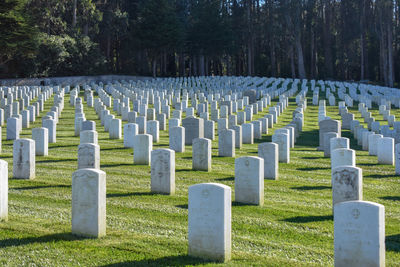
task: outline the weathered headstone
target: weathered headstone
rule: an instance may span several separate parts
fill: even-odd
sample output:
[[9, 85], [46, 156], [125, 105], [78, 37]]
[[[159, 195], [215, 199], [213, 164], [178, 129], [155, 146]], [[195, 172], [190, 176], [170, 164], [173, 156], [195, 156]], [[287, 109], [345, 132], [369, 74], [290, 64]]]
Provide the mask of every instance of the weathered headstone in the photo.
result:
[[159, 141], [160, 136], [159, 131], [159, 122], [155, 120], [151, 120], [147, 122], [147, 128], [146, 133], [152, 135], [153, 137], [153, 142], [158, 143]]
[[288, 163], [290, 162], [290, 158], [289, 139], [289, 135], [284, 133], [279, 133], [277, 134], [273, 134], [272, 137], [272, 142], [278, 144], [278, 150], [279, 162]]
[[43, 127], [48, 129], [48, 142], [51, 143], [56, 143], [56, 122], [54, 120], [50, 119], [47, 119], [42, 122]]
[[72, 178], [72, 233], [76, 235], [88, 237], [100, 237], [106, 235], [106, 173], [103, 171], [95, 169], [79, 169], [73, 173]]
[[86, 143], [78, 145], [78, 169], [84, 169], [88, 168], [93, 169], [100, 169], [100, 146], [96, 144]]
[[318, 149], [322, 151], [324, 151], [324, 143], [325, 145], [324, 138], [324, 133], [330, 132], [334, 132], [338, 134], [338, 137], [341, 137], [341, 126], [340, 121], [328, 119], [327, 120], [323, 120], [319, 122], [319, 145]]
[[36, 128], [32, 129], [32, 138], [35, 142], [35, 152], [37, 156], [47, 156], [48, 154], [48, 129], [43, 127], [39, 127], [41, 128]]
[[343, 137], [337, 137], [335, 138], [331, 138], [330, 141], [330, 152], [331, 154], [333, 150], [341, 148], [345, 148], [349, 149], [350, 147], [350, 142], [349, 138]]
[[214, 140], [215, 138], [215, 122], [211, 120], [205, 120], [204, 123], [204, 138], [211, 139], [209, 140]]
[[124, 134], [123, 132], [124, 140], [124, 147], [129, 148], [133, 148], [134, 146], [134, 137], [139, 134], [138, 133], [139, 128], [138, 124], [134, 123], [128, 123], [124, 125]]
[[139, 134], [134, 137], [134, 164], [139, 165], [149, 165], [151, 161], [151, 154], [153, 143], [152, 136], [148, 134]]
[[354, 114], [350, 113], [344, 113], [342, 116], [342, 125], [343, 123], [342, 128], [345, 129], [349, 129], [350, 131], [351, 121], [355, 120], [354, 119]]
[[197, 257], [224, 262], [230, 260], [231, 256], [231, 188], [225, 185], [213, 183], [207, 183], [189, 186], [188, 216], [188, 228], [189, 256]]
[[254, 142], [254, 125], [251, 123], [246, 123], [241, 125], [242, 127], [242, 143], [245, 144], [253, 144]]
[[259, 120], [255, 121], [252, 121], [253, 127], [254, 139], [258, 139], [258, 140], [262, 138], [262, 125], [261, 121], [257, 121]]
[[141, 134], [146, 134], [147, 124], [146, 117], [140, 116], [136, 118], [136, 122], [139, 126], [139, 128], [138, 133]]
[[324, 142], [324, 157], [330, 157], [331, 153], [330, 146], [330, 140], [336, 138], [338, 138], [338, 134], [333, 132], [326, 132], [328, 133], [324, 133], [324, 138], [323, 136]]
[[355, 151], [351, 149], [341, 148], [340, 148], [333, 150], [331, 153], [331, 168], [332, 170], [340, 166], [354, 166], [355, 168]]
[[159, 149], [151, 151], [151, 192], [162, 193], [172, 195], [175, 193], [175, 152], [170, 149]]
[[193, 139], [198, 138], [203, 138], [204, 136], [204, 120], [200, 118], [188, 117], [182, 120], [182, 125], [185, 129], [185, 145], [192, 145]]
[[232, 130], [229, 129], [225, 130], [219, 131], [218, 145], [218, 155], [221, 157], [235, 157], [235, 132]]
[[394, 139], [390, 137], [385, 137], [378, 139], [378, 146], [377, 144], [378, 149], [377, 153], [378, 159], [378, 163], [381, 164], [394, 165]]
[[384, 206], [376, 203], [365, 201], [346, 201], [335, 205], [334, 210], [334, 264], [338, 267], [364, 267], [368, 266], [381, 267], [385, 267], [385, 211]]
[[235, 201], [241, 203], [251, 204], [258, 205], [262, 206], [264, 202], [264, 161], [262, 158], [253, 156], [248, 156], [235, 159]]
[[19, 139], [19, 134], [18, 119], [13, 117], [7, 119], [7, 137], [6, 135], [7, 140], [15, 140]]
[[363, 184], [362, 179], [362, 169], [357, 167], [349, 166], [338, 166], [332, 170], [332, 208], [338, 203], [346, 201], [358, 200], [362, 200], [363, 196], [363, 192], [362, 187]]
[[19, 139], [14, 141], [13, 148], [13, 177], [17, 179], [35, 179], [35, 141], [31, 139]]
[[277, 180], [278, 178], [278, 168], [279, 164], [278, 159], [279, 161], [278, 148], [278, 144], [274, 143], [270, 142], [272, 143], [262, 143], [258, 145], [258, 155], [259, 157], [264, 159], [264, 178], [269, 179]]
[[232, 127], [232, 130], [236, 131], [235, 132], [235, 148], [239, 148], [239, 150], [242, 146], [242, 126], [238, 125], [236, 125]]
[[249, 104], [252, 104], [257, 102], [257, 95], [256, 90], [252, 89], [253, 90], [247, 90], [243, 92], [243, 96], [247, 96], [249, 100]]
[[91, 130], [96, 131], [96, 125], [95, 121], [86, 120], [82, 122], [81, 127], [81, 133], [82, 131]]
[[211, 171], [211, 161], [212, 157], [211, 150], [211, 140], [204, 138], [197, 138], [193, 140], [192, 151], [192, 169], [194, 170]]
[[81, 131], [80, 136], [80, 144], [89, 143], [98, 144], [98, 135], [97, 131], [91, 131], [87, 130], [85, 131]]
[[121, 119], [112, 119], [110, 125], [109, 134], [109, 138], [112, 139], [121, 139], [122, 135], [122, 123]]
[[169, 135], [169, 148], [176, 152], [184, 152], [185, 150], [185, 129], [182, 127], [177, 126], [177, 127], [170, 128]]

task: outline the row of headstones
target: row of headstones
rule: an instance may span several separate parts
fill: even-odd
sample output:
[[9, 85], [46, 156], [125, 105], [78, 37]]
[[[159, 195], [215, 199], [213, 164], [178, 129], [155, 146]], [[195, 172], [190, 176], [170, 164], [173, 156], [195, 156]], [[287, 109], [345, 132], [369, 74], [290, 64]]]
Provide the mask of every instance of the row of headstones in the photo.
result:
[[[140, 135], [149, 132], [153, 136], [153, 140], [157, 142], [159, 138], [159, 134], [157, 128], [161, 130], [165, 130], [165, 118], [164, 114], [159, 114], [161, 118], [159, 121], [158, 126], [156, 121], [151, 120], [147, 122], [144, 116], [137, 117], [137, 114], [134, 112], [128, 112], [128, 121], [132, 123], [137, 123], [139, 127], [138, 131]], [[108, 113], [110, 112], [106, 110], [100, 101], [95, 101], [95, 105], [96, 111], [105, 127], [105, 130], [108, 131], [112, 120], [116, 118]], [[210, 121], [206, 120], [205, 125], [204, 136], [213, 140], [214, 138], [214, 131], [215, 125]], [[178, 114], [178, 118], [174, 118], [170, 120], [170, 129], [172, 124], [173, 125], [179, 126], [181, 115], [182, 114]], [[236, 115], [230, 115], [229, 124], [231, 127], [236, 125]], [[121, 133], [120, 121], [114, 121], [118, 133]], [[267, 133], [267, 122], [264, 118], [260, 121], [263, 121], [262, 128]], [[126, 131], [135, 127], [132, 125], [126, 125]], [[280, 111], [283, 106], [279, 103], [277, 104], [281, 106]], [[118, 134], [116, 138], [120, 138], [120, 134]], [[150, 110], [155, 111], [152, 109], [147, 109], [148, 112]], [[277, 120], [277, 116], [275, 114], [275, 120]], [[272, 122], [272, 118], [269, 118], [271, 122]], [[132, 140], [132, 139], [128, 137], [128, 140]], [[190, 143], [190, 141], [186, 141], [186, 143]], [[130, 100], [125, 98], [124, 100]], [[154, 115], [154, 112], [150, 113]], [[133, 133], [134, 131], [128, 131]], [[149, 117], [154, 117], [152, 116], [146, 116]], [[177, 111], [175, 109], [174, 113]]]
[[[332, 206], [334, 214], [334, 236], [335, 258], [335, 266], [363, 266], [367, 265], [376, 266], [384, 266], [385, 259], [384, 238], [384, 206], [376, 203], [362, 201], [362, 170], [356, 167], [355, 151], [349, 148], [351, 143], [348, 138], [340, 137], [341, 129], [341, 125], [339, 121], [330, 119], [326, 119], [319, 122], [320, 134], [320, 145], [319, 149], [323, 150], [326, 157], [331, 157], [332, 180], [331, 179], [332, 191]], [[373, 243], [371, 241], [371, 235], [375, 235]], [[370, 227], [369, 231], [364, 227]]]
[[[260, 144], [259, 149], [259, 155], [267, 159], [263, 173], [263, 178], [277, 179], [278, 175], [278, 159], [283, 162], [289, 162], [290, 156], [289, 152], [290, 147], [294, 146], [294, 141], [299, 133], [296, 124], [287, 126], [288, 129], [278, 129], [272, 138], [279, 143], [268, 143]], [[158, 173], [163, 174], [163, 167], [158, 167], [157, 162], [164, 162], [169, 166], [175, 166], [175, 158], [172, 150], [158, 150], [152, 151], [152, 136], [144, 134], [138, 135], [138, 125], [133, 123], [127, 123], [124, 130], [132, 129], [133, 145], [135, 149], [134, 158], [134, 163], [149, 165], [151, 161], [151, 166], [160, 170]], [[204, 138], [195, 138], [193, 141], [193, 170], [204, 170], [209, 171], [211, 168], [211, 140]], [[96, 141], [92, 140], [88, 143], [84, 142], [81, 136], [81, 143], [78, 149], [78, 168], [92, 168], [99, 169], [100, 163], [100, 149]], [[200, 135], [201, 125], [202, 119], [199, 119], [190, 117], [186, 119], [197, 123], [194, 128], [193, 125], [185, 127], [188, 129], [196, 129], [198, 135]], [[168, 180], [163, 183], [168, 190], [163, 193], [173, 192], [175, 189], [170, 187], [175, 182]], [[176, 136], [181, 137], [185, 134], [182, 127], [174, 127], [170, 130], [177, 128], [181, 130], [179, 135], [170, 134], [170, 139], [176, 139]], [[97, 132], [88, 130], [80, 133], [89, 136], [93, 139], [93, 136], [97, 136]], [[301, 102], [298, 112], [302, 111], [303, 107], [306, 107], [306, 101]], [[174, 173], [171, 175], [171, 168], [167, 167], [166, 169], [168, 173], [167, 177], [174, 177]], [[184, 148], [183, 138], [180, 139], [180, 145]], [[161, 156], [165, 160], [160, 159]]]
[[[33, 103], [33, 105], [28, 106], [28, 109], [22, 111], [22, 115], [18, 113], [16, 113], [11, 117], [7, 119], [7, 140], [14, 140], [18, 139], [21, 132], [23, 128], [29, 128], [31, 122], [35, 122], [36, 118], [44, 109], [44, 102], [48, 100], [52, 96], [53, 92], [53, 88], [48, 88], [41, 93], [38, 97], [37, 102]], [[42, 118], [42, 123], [47, 127], [51, 127], [52, 122], [47, 122], [46, 119], [58, 121], [59, 111], [60, 105], [63, 106], [63, 103], [58, 105], [54, 105], [51, 109], [47, 114], [47, 115]], [[18, 103], [17, 101], [13, 103]]]
[[[368, 128], [364, 128], [358, 120], [354, 120], [354, 115], [339, 107], [342, 115], [343, 124], [346, 124], [357, 141], [358, 145], [362, 146], [362, 150], [369, 152], [369, 155], [377, 156], [378, 160], [378, 164], [396, 165], [395, 173], [400, 175], [400, 144], [398, 139], [400, 132], [400, 122], [396, 122], [394, 118], [390, 119], [392, 115], [387, 116], [383, 115], [385, 121], [386, 119], [389, 125], [384, 125], [380, 126], [380, 123], [374, 119], [365, 104], [366, 103], [359, 103], [358, 108], [363, 118], [365, 123], [368, 123]], [[380, 114], [388, 114], [384, 112], [390, 110], [390, 104], [386, 101], [385, 105], [380, 105], [379, 110]], [[391, 124], [395, 127], [393, 131], [389, 129]]]
[[[0, 118], [2, 124], [4, 119], [6, 120], [14, 115], [20, 114], [22, 110], [27, 109], [29, 110], [30, 102], [42, 93], [42, 90], [47, 91], [51, 89], [47, 87], [45, 88], [33, 87], [4, 87], [0, 92]], [[40, 106], [43, 100], [39, 97], [37, 102]], [[39, 107], [34, 103], [36, 109]]]
[[[378, 157], [378, 162], [385, 164], [393, 164], [394, 157], [387, 156], [385, 152], [387, 147], [385, 144], [379, 145], [379, 142], [389, 143], [393, 141], [388, 141], [391, 139], [386, 139], [379, 141], [379, 138], [384, 137], [381, 135], [374, 134], [375, 131], [369, 131], [362, 126], [358, 120], [354, 120], [354, 115], [347, 112], [347, 111], [341, 102], [339, 104], [339, 109], [342, 116], [343, 126], [344, 129], [350, 129], [358, 143], [358, 145], [362, 146], [363, 150], [370, 150], [370, 155], [382, 155]], [[330, 119], [329, 117], [324, 117], [319, 123], [320, 139], [320, 143], [319, 148], [324, 151], [328, 156], [329, 152], [329, 138], [336, 137], [335, 134], [337, 134], [339, 138], [341, 134], [341, 124], [339, 121]], [[391, 157], [392, 163], [384, 158]], [[328, 139], [325, 140], [324, 135], [328, 135]], [[379, 126], [376, 131], [379, 133]], [[377, 153], [380, 149], [381, 153]], [[394, 144], [393, 146], [393, 152], [394, 150]], [[320, 107], [324, 105], [322, 104]]]
[[[385, 258], [385, 237], [384, 206], [375, 203], [363, 201], [344, 201], [334, 205], [334, 235], [335, 263], [339, 266], [384, 266]], [[188, 219], [188, 231], [189, 255], [219, 261], [228, 261], [231, 256], [231, 188], [225, 185], [210, 183], [189, 186]], [[72, 233], [92, 237], [99, 237], [106, 235], [106, 175], [104, 171], [93, 169], [79, 169], [73, 173], [72, 182]], [[235, 201], [262, 205], [263, 197], [262, 159], [255, 157], [243, 157], [235, 160]], [[4, 195], [8, 195], [8, 163], [0, 159], [0, 219], [7, 220], [8, 214], [8, 204]], [[161, 176], [157, 174], [152, 185], [157, 190], [157, 180]], [[175, 166], [168, 166], [164, 163], [163, 171], [167, 166], [170, 170]], [[336, 169], [333, 176], [338, 177], [339, 169]], [[152, 172], [160, 172], [156, 167], [152, 168]], [[342, 172], [342, 180], [349, 175]]]
[[[384, 206], [376, 203], [364, 201], [347, 201], [338, 203], [334, 207], [334, 232], [335, 266], [385, 266], [385, 237]], [[209, 183], [193, 185], [189, 189], [188, 221], [189, 223], [188, 231], [189, 255], [219, 261], [228, 261], [231, 257], [232, 242], [231, 239], [231, 191], [230, 187], [220, 184]], [[258, 192], [253, 192], [253, 199], [259, 195]], [[235, 197], [237, 202], [237, 194], [235, 191]]]
[[[362, 170], [356, 167], [355, 151], [349, 148], [349, 138], [337, 137], [340, 132], [340, 122], [328, 119], [320, 122], [320, 133], [323, 137], [325, 156], [331, 156], [332, 180], [332, 205], [334, 213], [335, 237], [335, 265], [341, 266], [342, 265], [362, 266], [369, 264], [375, 266], [384, 266], [385, 256], [385, 250], [380, 247], [384, 242], [384, 216], [381, 217], [384, 210], [384, 206], [374, 203], [363, 201], [362, 178]], [[360, 216], [360, 209], [353, 208], [350, 215], [344, 221], [342, 212], [344, 206], [354, 205], [354, 203], [363, 203], [362, 207], [368, 206], [371, 209], [378, 210], [374, 217], [370, 217], [368, 223], [372, 219], [375, 225], [371, 230], [374, 233], [383, 233], [383, 236], [379, 236], [376, 243], [372, 246], [367, 240], [366, 233], [360, 233], [356, 226], [346, 220], [358, 220]], [[354, 250], [351, 246], [357, 243], [361, 252], [361, 257], [355, 256]], [[382, 146], [383, 150], [388, 150], [384, 145], [379, 144], [378, 147]], [[353, 249], [349, 252], [342, 249]], [[329, 152], [327, 152], [329, 146]]]
[[13, 177], [17, 179], [34, 179], [36, 170], [35, 166], [36, 156], [48, 156], [48, 143], [56, 143], [56, 124], [59, 117], [60, 116], [64, 106], [64, 92], [60, 91], [54, 98], [54, 103], [51, 109], [56, 108], [58, 113], [53, 112], [54, 117], [47, 115], [42, 117], [42, 127], [32, 129], [32, 139], [25, 138], [19, 139], [21, 138], [16, 139], [13, 144]]

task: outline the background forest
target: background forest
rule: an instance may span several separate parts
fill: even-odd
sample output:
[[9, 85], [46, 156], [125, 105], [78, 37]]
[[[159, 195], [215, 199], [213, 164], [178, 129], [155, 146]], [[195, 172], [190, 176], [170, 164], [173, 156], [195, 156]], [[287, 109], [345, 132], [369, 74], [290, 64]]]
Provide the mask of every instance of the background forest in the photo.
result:
[[2, 0], [0, 4], [0, 76], [5, 77], [36, 77], [76, 75], [115, 74], [149, 75], [154, 76], [229, 75], [288, 77], [315, 79], [356, 80], [367, 80], [390, 86], [400, 81], [400, 73], [394, 71], [400, 69], [400, 0], [242, 0], [38, 0]]

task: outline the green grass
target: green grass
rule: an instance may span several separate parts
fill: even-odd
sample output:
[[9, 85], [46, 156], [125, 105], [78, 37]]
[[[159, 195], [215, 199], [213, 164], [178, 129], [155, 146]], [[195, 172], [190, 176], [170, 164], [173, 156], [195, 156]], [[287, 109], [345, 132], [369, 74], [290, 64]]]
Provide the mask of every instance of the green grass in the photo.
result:
[[[234, 158], [218, 158], [217, 140], [213, 141], [212, 172], [191, 171], [191, 146], [186, 146], [186, 153], [176, 153], [176, 196], [150, 194], [150, 166], [133, 166], [133, 150], [123, 148], [123, 140], [110, 140], [101, 126], [93, 109], [83, 105], [87, 120], [96, 120], [101, 150], [101, 169], [107, 173], [107, 236], [100, 239], [84, 239], [71, 235], [71, 177], [77, 166], [77, 147], [80, 139], [74, 136], [74, 108], [69, 106], [69, 95], [66, 95], [64, 110], [57, 126], [57, 144], [50, 144], [48, 157], [36, 157], [36, 179], [32, 181], [9, 179], [9, 221], [0, 223], [0, 265], [63, 266], [153, 265], [158, 266], [185, 265], [217, 265], [213, 262], [208, 262], [187, 256], [187, 216], [188, 186], [205, 182], [223, 183], [231, 187], [234, 194]], [[309, 107], [305, 112], [305, 126], [291, 154], [291, 163], [279, 165], [279, 181], [265, 180], [265, 203], [263, 207], [232, 204], [232, 259], [227, 265], [243, 266], [252, 265], [275, 266], [333, 266], [333, 228], [330, 181], [330, 160], [323, 157], [323, 152], [315, 150], [318, 145], [318, 106], [311, 106], [312, 100], [309, 93]], [[386, 266], [400, 266], [400, 177], [394, 176], [394, 166], [377, 165], [377, 158], [361, 150], [353, 138], [350, 145], [357, 150], [357, 166], [363, 168], [364, 182], [364, 200], [373, 201], [385, 205], [386, 215]], [[269, 129], [269, 133], [252, 145], [244, 145], [241, 150], [236, 149], [236, 156], [257, 155], [257, 143], [270, 141], [273, 130]], [[9, 162], [9, 176], [12, 177], [12, 141], [3, 141], [1, 158]], [[279, 123], [274, 129], [280, 128], [291, 121], [292, 111], [297, 107], [292, 97], [290, 106], [279, 119]], [[153, 148], [168, 148], [168, 133], [162, 130], [159, 143]], [[339, 119], [337, 107], [327, 106], [327, 116]], [[31, 138], [31, 129], [24, 129], [21, 138]], [[42, 119], [38, 118], [31, 128], [40, 126]], [[51, 107], [52, 99], [44, 105], [47, 112]], [[361, 116], [354, 107], [352, 111], [358, 120]], [[373, 110], [373, 116], [382, 120], [377, 110]], [[393, 110], [392, 114], [400, 118], [400, 111]], [[343, 130], [343, 136], [351, 137], [349, 131]], [[266, 109], [253, 119], [266, 115]], [[2, 127], [5, 138], [6, 127]]]

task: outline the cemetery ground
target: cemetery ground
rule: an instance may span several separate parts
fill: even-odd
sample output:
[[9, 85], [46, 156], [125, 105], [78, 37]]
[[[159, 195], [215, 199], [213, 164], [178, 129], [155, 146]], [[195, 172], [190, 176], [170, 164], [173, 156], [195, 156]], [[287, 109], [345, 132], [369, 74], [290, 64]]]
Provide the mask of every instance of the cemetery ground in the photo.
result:
[[[101, 153], [101, 169], [107, 173], [107, 236], [99, 239], [82, 238], [71, 235], [71, 175], [77, 168], [77, 149], [80, 137], [74, 137], [74, 107], [69, 106], [69, 97], [66, 95], [64, 109], [57, 127], [57, 143], [49, 144], [49, 157], [36, 156], [36, 178], [32, 180], [12, 180], [12, 141], [5, 141], [6, 127], [2, 127], [3, 145], [0, 157], [9, 163], [9, 221], [0, 223], [0, 265], [71, 266], [88, 266], [149, 265], [160, 266], [183, 265], [213, 265], [218, 264], [187, 256], [188, 244], [187, 238], [188, 214], [188, 186], [195, 184], [209, 182], [221, 183], [230, 186], [234, 197], [234, 158], [218, 157], [218, 138], [212, 142], [212, 172], [192, 171], [191, 146], [186, 146], [185, 153], [176, 153], [176, 193], [172, 196], [150, 193], [150, 167], [133, 165], [133, 149], [123, 148], [123, 139], [111, 140], [101, 125], [93, 108], [85, 107], [86, 119], [96, 121]], [[232, 196], [232, 260], [225, 265], [243, 266], [248, 265], [279, 266], [333, 266], [333, 227], [330, 159], [323, 156], [323, 151], [317, 151], [318, 141], [318, 106], [311, 106], [312, 91], [308, 93], [308, 107], [304, 114], [305, 125], [291, 153], [291, 163], [279, 163], [279, 177], [277, 181], [265, 180], [264, 207], [235, 203]], [[350, 130], [342, 130], [342, 136], [350, 138], [351, 148], [356, 150], [356, 166], [363, 169], [363, 199], [385, 205], [386, 239], [386, 266], [400, 266], [400, 177], [394, 175], [394, 166], [377, 165], [377, 156], [369, 156], [367, 151], [362, 151], [350, 134]], [[258, 143], [270, 142], [273, 131], [289, 123], [293, 112], [296, 107], [295, 99], [291, 97], [289, 106], [279, 118], [279, 123], [261, 140], [255, 140], [255, 144], [244, 144], [242, 149], [236, 149], [236, 157], [247, 156], [257, 156]], [[30, 127], [22, 131], [21, 138], [31, 138], [31, 128], [41, 127], [41, 119], [51, 107], [52, 100], [45, 102], [45, 109]], [[169, 147], [168, 131], [160, 131], [160, 142], [153, 145], [153, 149]], [[327, 115], [334, 119], [340, 119], [337, 106], [326, 106]], [[355, 119], [362, 118], [355, 105], [348, 110], [355, 114]], [[374, 117], [384, 121], [375, 106], [372, 112]], [[391, 113], [400, 118], [400, 110], [393, 109]], [[259, 118], [266, 114], [266, 110], [252, 118]]]

